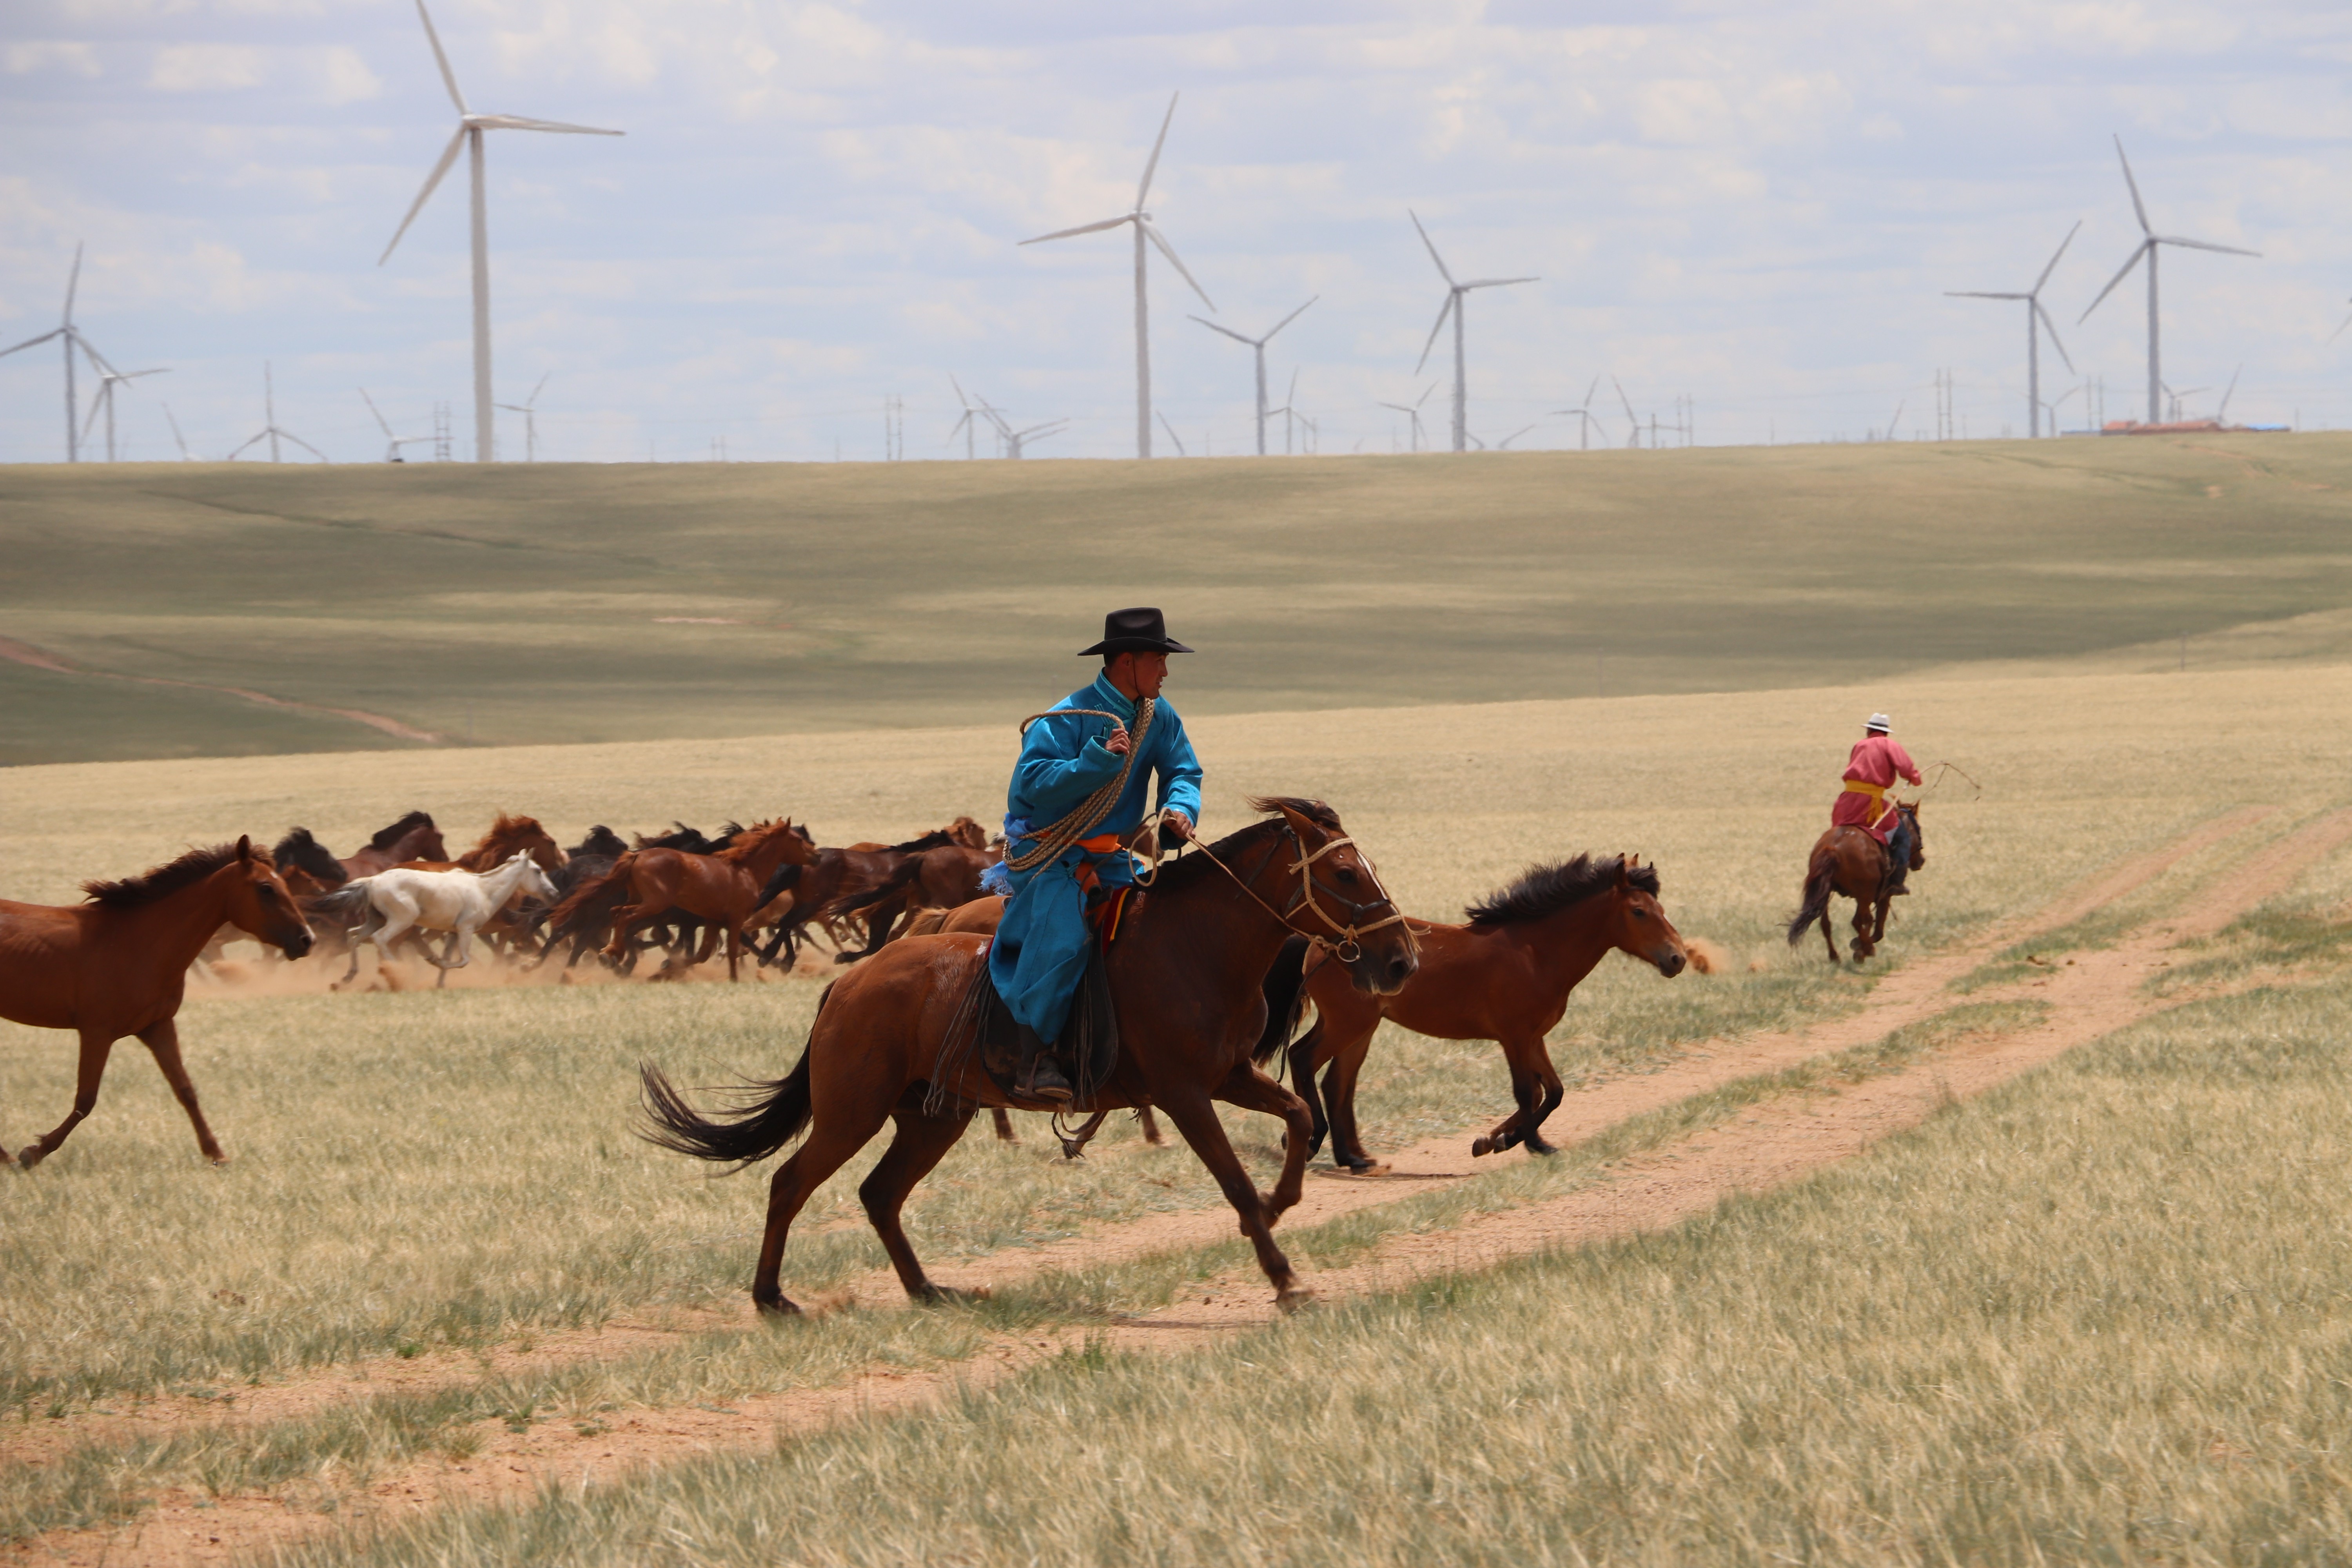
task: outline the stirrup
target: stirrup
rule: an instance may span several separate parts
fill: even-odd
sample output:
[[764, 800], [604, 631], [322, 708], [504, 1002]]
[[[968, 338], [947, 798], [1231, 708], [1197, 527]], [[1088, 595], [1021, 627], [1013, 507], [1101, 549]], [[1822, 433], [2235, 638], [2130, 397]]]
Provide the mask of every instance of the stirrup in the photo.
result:
[[1074, 1099], [1074, 1090], [1049, 1053], [1041, 1052], [1029, 1065], [1021, 1080], [1016, 1085], [1016, 1092], [1024, 1098], [1066, 1104]]

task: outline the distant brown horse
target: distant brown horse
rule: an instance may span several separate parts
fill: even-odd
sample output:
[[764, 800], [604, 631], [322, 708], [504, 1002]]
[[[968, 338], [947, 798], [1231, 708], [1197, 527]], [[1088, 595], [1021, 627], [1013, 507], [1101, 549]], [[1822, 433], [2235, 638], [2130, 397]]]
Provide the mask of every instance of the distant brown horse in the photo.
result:
[[776, 921], [772, 940], [759, 954], [761, 964], [776, 963], [781, 952], [787, 967], [793, 963], [802, 930], [812, 921], [827, 922], [826, 911], [835, 909], [840, 901], [879, 886], [911, 856], [954, 842], [954, 824], [905, 843], [886, 847], [821, 847], [805, 865], [789, 864], [778, 869], [761, 890], [756, 908], [765, 908], [789, 890], [794, 900]]
[[[1338, 962], [1364, 991], [1392, 992], [1414, 973], [1413, 938], [1333, 812], [1323, 804], [1285, 797], [1251, 803], [1273, 816], [1161, 868], [1104, 961], [1120, 1030], [1118, 1058], [1088, 1109], [1155, 1103], [1171, 1117], [1233, 1205], [1281, 1305], [1293, 1308], [1308, 1296], [1271, 1236], [1274, 1223], [1300, 1198], [1310, 1121], [1304, 1104], [1250, 1063], [1267, 1015], [1261, 984], [1293, 934], [1338, 944]], [[705, 1119], [650, 1065], [642, 1070], [652, 1142], [703, 1160], [745, 1164], [769, 1157], [807, 1130], [807, 1139], [772, 1177], [764, 1237], [751, 1289], [756, 1306], [769, 1314], [798, 1311], [779, 1287], [790, 1225], [809, 1196], [891, 1120], [898, 1124], [892, 1142], [858, 1192], [906, 1290], [919, 1300], [961, 1295], [929, 1279], [899, 1224], [906, 1195], [960, 1138], [979, 1106], [1053, 1107], [1012, 1100], [983, 1067], [964, 1026], [986, 983], [987, 939], [954, 934], [898, 941], [842, 977], [825, 993], [800, 1063], [727, 1120]], [[1272, 1193], [1259, 1194], [1217, 1119], [1215, 1100], [1283, 1118], [1289, 1131], [1286, 1161]]]
[[[1818, 921], [1832, 963], [1843, 961], [1835, 946], [1829, 910], [1833, 894], [1854, 900], [1853, 953], [1857, 963], [1871, 958], [1883, 940], [1892, 892], [1887, 889], [1888, 851], [1861, 827], [1832, 826], [1815, 843], [1809, 860], [1801, 909], [1788, 929], [1788, 942], [1795, 947], [1810, 926]], [[1920, 870], [1927, 865], [1916, 803], [1895, 802], [1895, 805], [1912, 828], [1908, 870]]]
[[[806, 865], [816, 853], [788, 818], [755, 824], [736, 836], [733, 845], [710, 856], [669, 849], [639, 849], [620, 858], [604, 881], [577, 889], [565, 903], [590, 903], [608, 886], [626, 888], [631, 901], [615, 910], [604, 956], [616, 961], [625, 955], [631, 930], [676, 909], [706, 923], [703, 942], [692, 963], [708, 961], [722, 935], [727, 944], [730, 980], [738, 979], [744, 926], [762, 906], [761, 888], [781, 865]], [[560, 927], [566, 910], [560, 906], [552, 919]]]
[[894, 928], [912, 911], [929, 910], [953, 910], [981, 897], [980, 878], [1001, 858], [1001, 853], [954, 843], [937, 847], [908, 856], [872, 889], [835, 900], [820, 916], [830, 920], [862, 912], [867, 923], [867, 941], [865, 949], [836, 952], [835, 963], [844, 964], [866, 958], [893, 939]]
[[430, 815], [421, 810], [413, 810], [373, 836], [369, 844], [340, 862], [350, 878], [367, 876], [412, 860], [447, 861], [449, 853]]
[[54, 1152], [93, 1109], [112, 1044], [132, 1035], [148, 1047], [190, 1120], [204, 1156], [217, 1164], [226, 1159], [205, 1119], [182, 1058], [175, 1022], [189, 965], [215, 931], [228, 922], [299, 959], [311, 949], [312, 933], [268, 857], [242, 837], [235, 844], [191, 851], [139, 877], [84, 884], [89, 901], [74, 908], [0, 901], [0, 1016], [32, 1027], [76, 1030], [80, 1042], [75, 1105], [66, 1120], [16, 1156], [27, 1169]]
[[[1292, 1083], [1309, 1108], [1314, 1128], [1309, 1154], [1321, 1146], [1328, 1115], [1335, 1163], [1360, 1172], [1374, 1166], [1362, 1146], [1354, 1104], [1358, 1078], [1377, 1026], [1384, 1017], [1419, 1034], [1452, 1040], [1494, 1039], [1501, 1046], [1508, 1068], [1516, 1110], [1472, 1145], [1475, 1156], [1524, 1144], [1532, 1153], [1554, 1152], [1539, 1128], [1564, 1096], [1564, 1085], [1549, 1056], [1545, 1037], [1563, 1016], [1570, 994], [1612, 950], [1624, 952], [1672, 979], [1685, 969], [1690, 952], [1659, 904], [1656, 869], [1622, 858], [1579, 857], [1530, 869], [1512, 885], [1469, 910], [1467, 925], [1412, 922], [1421, 945], [1421, 968], [1402, 989], [1385, 998], [1362, 995], [1339, 977], [1310, 970], [1307, 989], [1319, 1014], [1316, 1025], [1287, 1051]], [[1318, 1094], [1315, 1073], [1327, 1068]]]

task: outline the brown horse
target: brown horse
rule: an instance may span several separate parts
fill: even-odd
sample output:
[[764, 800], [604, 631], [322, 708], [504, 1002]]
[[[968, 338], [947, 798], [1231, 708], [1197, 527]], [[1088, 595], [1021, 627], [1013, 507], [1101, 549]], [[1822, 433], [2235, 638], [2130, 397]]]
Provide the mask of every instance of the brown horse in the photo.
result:
[[669, 849], [635, 850], [619, 859], [604, 882], [576, 890], [570, 900], [587, 904], [604, 886], [625, 887], [631, 901], [615, 910], [604, 956], [616, 961], [625, 955], [631, 930], [675, 910], [706, 922], [702, 944], [692, 963], [708, 961], [723, 933], [726, 942], [730, 978], [737, 980], [745, 924], [763, 907], [762, 887], [781, 865], [806, 866], [815, 853], [788, 818], [755, 824], [740, 833], [731, 846], [710, 856]]
[[772, 939], [759, 955], [761, 964], [775, 963], [781, 952], [787, 968], [794, 962], [802, 930], [812, 921], [823, 922], [840, 901], [879, 886], [912, 855], [950, 844], [951, 829], [941, 829], [900, 845], [877, 847], [824, 847], [804, 864], [789, 864], [779, 868], [761, 890], [756, 908], [765, 908], [789, 890], [794, 899], [775, 923]]
[[[1451, 1040], [1494, 1039], [1501, 1046], [1509, 1073], [1516, 1110], [1472, 1145], [1475, 1156], [1523, 1144], [1535, 1154], [1554, 1152], [1539, 1128], [1564, 1096], [1564, 1085], [1549, 1056], [1545, 1037], [1563, 1016], [1570, 994], [1611, 951], [1624, 952], [1672, 979], [1685, 969], [1690, 952], [1659, 904], [1655, 867], [1580, 855], [1564, 862], [1532, 868], [1512, 885], [1469, 910], [1467, 925], [1412, 922], [1421, 945], [1421, 966], [1411, 982], [1391, 997], [1365, 997], [1339, 979], [1311, 969], [1306, 984], [1319, 1014], [1316, 1025], [1287, 1051], [1291, 1079], [1314, 1119], [1310, 1154], [1319, 1148], [1328, 1121], [1335, 1164], [1360, 1172], [1374, 1167], [1361, 1142], [1354, 1105], [1357, 1080], [1377, 1026], [1383, 1017], [1423, 1035]], [[1318, 1096], [1315, 1074], [1326, 1067]]]
[[421, 810], [413, 810], [373, 836], [369, 844], [340, 862], [349, 878], [368, 876], [412, 860], [447, 861], [448, 854], [441, 835], [430, 815]]
[[[1162, 868], [1131, 910], [1105, 964], [1120, 1028], [1118, 1061], [1087, 1109], [1156, 1104], [1169, 1115], [1232, 1203], [1282, 1306], [1294, 1307], [1307, 1297], [1272, 1237], [1273, 1225], [1301, 1195], [1309, 1119], [1304, 1104], [1250, 1062], [1268, 1014], [1261, 984], [1293, 934], [1338, 944], [1339, 963], [1364, 991], [1394, 991], [1414, 973], [1413, 938], [1329, 806], [1287, 797], [1251, 803], [1274, 816]], [[959, 1295], [928, 1279], [899, 1223], [905, 1196], [960, 1138], [979, 1106], [1053, 1107], [1011, 1099], [971, 1051], [970, 1012], [986, 984], [987, 939], [958, 934], [900, 941], [836, 981], [824, 996], [800, 1063], [729, 1120], [706, 1120], [651, 1066], [642, 1068], [652, 1142], [701, 1159], [746, 1164], [769, 1157], [807, 1130], [807, 1141], [774, 1173], [752, 1295], [763, 1312], [796, 1312], [778, 1280], [790, 1225], [810, 1194], [892, 1120], [898, 1130], [858, 1192], [906, 1290], [919, 1300]], [[1214, 1100], [1284, 1118], [1290, 1138], [1274, 1191], [1259, 1194], [1218, 1121]]]
[[894, 928], [912, 911], [929, 910], [955, 910], [981, 897], [980, 879], [1001, 857], [1000, 853], [951, 842], [908, 857], [877, 885], [856, 894], [835, 900], [819, 916], [828, 920], [863, 912], [868, 930], [865, 949], [836, 952], [835, 963], [849, 963], [867, 957], [894, 939]]
[[[1832, 963], [1843, 962], [1834, 942], [1829, 910], [1833, 894], [1854, 900], [1853, 952], [1856, 963], [1868, 961], [1883, 940], [1892, 893], [1887, 889], [1888, 850], [1859, 826], [1832, 826], [1818, 839], [1810, 856], [1801, 910], [1788, 929], [1788, 942], [1795, 947], [1810, 926], [1818, 921]], [[1916, 803], [1895, 802], [1895, 805], [1912, 828], [1908, 870], [1920, 870], [1927, 865]]]
[[93, 1108], [114, 1041], [133, 1035], [148, 1047], [188, 1116], [205, 1158], [218, 1164], [226, 1159], [205, 1119], [181, 1056], [175, 1020], [190, 963], [217, 929], [228, 922], [299, 959], [310, 950], [313, 937], [291, 893], [248, 838], [190, 852], [135, 878], [84, 884], [89, 902], [75, 908], [0, 901], [0, 1016], [32, 1027], [76, 1030], [80, 1042], [74, 1108], [63, 1122], [20, 1152], [21, 1164], [29, 1169], [56, 1151]]

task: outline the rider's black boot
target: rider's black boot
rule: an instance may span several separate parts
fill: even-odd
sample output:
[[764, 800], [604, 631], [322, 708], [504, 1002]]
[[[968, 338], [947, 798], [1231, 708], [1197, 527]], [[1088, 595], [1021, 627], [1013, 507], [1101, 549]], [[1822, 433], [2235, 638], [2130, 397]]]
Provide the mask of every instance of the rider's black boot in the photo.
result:
[[1066, 1103], [1073, 1100], [1073, 1090], [1051, 1050], [1031, 1026], [1017, 1024], [1016, 1092], [1024, 1098]]

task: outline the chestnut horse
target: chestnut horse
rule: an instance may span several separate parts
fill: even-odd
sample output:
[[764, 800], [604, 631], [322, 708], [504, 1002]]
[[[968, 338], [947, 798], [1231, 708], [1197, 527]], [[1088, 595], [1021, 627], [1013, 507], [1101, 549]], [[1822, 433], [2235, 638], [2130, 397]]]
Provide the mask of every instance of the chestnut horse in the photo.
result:
[[[76, 908], [0, 901], [0, 1016], [32, 1027], [76, 1030], [80, 1042], [74, 1108], [65, 1121], [16, 1156], [28, 1170], [54, 1152], [93, 1108], [114, 1041], [131, 1035], [147, 1046], [192, 1123], [202, 1154], [215, 1164], [226, 1158], [205, 1121], [182, 1059], [175, 1020], [190, 963], [215, 931], [227, 922], [299, 959], [310, 951], [313, 937], [293, 897], [267, 858], [242, 837], [236, 844], [194, 850], [134, 878], [83, 884], [89, 901]], [[11, 1157], [0, 1147], [0, 1165]]]
[[821, 912], [821, 918], [831, 919], [865, 911], [868, 938], [865, 949], [836, 952], [835, 963], [849, 963], [867, 957], [892, 940], [895, 928], [910, 911], [927, 910], [954, 910], [981, 897], [981, 876], [1002, 858], [1001, 853], [955, 843], [938, 847], [909, 856], [877, 884], [862, 892], [837, 900]]
[[[1516, 1110], [1471, 1147], [1476, 1156], [1524, 1144], [1533, 1153], [1554, 1152], [1539, 1128], [1563, 1099], [1564, 1088], [1545, 1038], [1564, 1015], [1570, 994], [1611, 951], [1624, 952], [1672, 979], [1689, 963], [1689, 951], [1659, 904], [1655, 867], [1636, 865], [1630, 858], [1578, 856], [1562, 863], [1533, 867], [1510, 886], [1468, 910], [1466, 925], [1412, 921], [1423, 960], [1414, 978], [1392, 996], [1370, 998], [1313, 969], [1306, 984], [1318, 1013], [1317, 1023], [1286, 1052], [1291, 1079], [1314, 1119], [1309, 1154], [1320, 1147], [1328, 1122], [1335, 1164], [1360, 1173], [1374, 1167], [1361, 1142], [1354, 1105], [1358, 1079], [1377, 1026], [1384, 1017], [1422, 1035], [1450, 1040], [1495, 1039], [1505, 1053]], [[1269, 1039], [1267, 1056], [1281, 1046], [1278, 1037]], [[1318, 1094], [1315, 1073], [1326, 1068]]]
[[604, 881], [576, 890], [572, 899], [586, 904], [606, 885], [626, 889], [631, 901], [615, 910], [604, 956], [616, 961], [625, 954], [631, 930], [676, 910], [707, 923], [701, 946], [691, 963], [708, 961], [723, 933], [726, 941], [730, 980], [737, 980], [745, 924], [764, 906], [763, 886], [781, 865], [806, 866], [816, 853], [788, 818], [755, 824], [739, 833], [731, 846], [710, 856], [669, 849], [641, 849], [621, 858]]
[[430, 815], [421, 810], [413, 810], [373, 836], [369, 844], [340, 862], [349, 878], [366, 876], [411, 860], [446, 861], [448, 858], [446, 847]]
[[774, 935], [759, 957], [763, 965], [776, 963], [781, 952], [785, 968], [794, 964], [802, 928], [816, 921], [839, 947], [841, 902], [879, 886], [911, 857], [947, 846], [980, 847], [971, 841], [984, 839], [984, 831], [972, 819], [963, 816], [946, 826], [898, 845], [860, 844], [820, 849], [806, 866], [788, 865], [778, 870], [761, 891], [760, 908], [765, 908], [789, 890], [795, 897], [775, 922]]
[[[1086, 1110], [1155, 1103], [1170, 1116], [1232, 1204], [1282, 1307], [1293, 1308], [1308, 1297], [1271, 1235], [1276, 1220], [1300, 1199], [1310, 1121], [1304, 1104], [1250, 1062], [1267, 1015], [1261, 984], [1286, 942], [1295, 934], [1332, 944], [1354, 984], [1367, 992], [1392, 992], [1413, 974], [1413, 937], [1328, 805], [1283, 797], [1250, 803], [1271, 816], [1200, 852], [1161, 866], [1147, 892], [1130, 904], [1122, 932], [1104, 960], [1120, 1031], [1117, 1062]], [[807, 1140], [773, 1173], [752, 1299], [763, 1313], [795, 1313], [778, 1279], [790, 1226], [809, 1195], [893, 1120], [893, 1142], [858, 1189], [866, 1212], [910, 1297], [929, 1300], [962, 1295], [929, 1279], [898, 1219], [907, 1194], [957, 1141], [980, 1106], [1054, 1107], [1011, 1099], [970, 1049], [972, 1006], [987, 987], [987, 938], [945, 934], [897, 942], [835, 983], [824, 997], [800, 1063], [727, 1119], [704, 1118], [651, 1065], [641, 1068], [651, 1142], [700, 1159], [745, 1165], [769, 1157], [807, 1130]], [[1215, 1100], [1283, 1118], [1289, 1131], [1284, 1165], [1272, 1193], [1259, 1194], [1218, 1120]]]
[[[1789, 944], [1795, 947], [1810, 926], [1818, 921], [1832, 963], [1843, 962], [1834, 942], [1829, 910], [1832, 896], [1840, 894], [1854, 900], [1853, 953], [1857, 963], [1870, 959], [1884, 938], [1891, 894], [1885, 887], [1888, 850], [1859, 826], [1832, 826], [1816, 842], [1810, 858], [1800, 911], [1788, 929]], [[1908, 869], [1916, 871], [1927, 866], [1916, 803], [1895, 802], [1894, 806], [1907, 821], [1913, 834]]]

